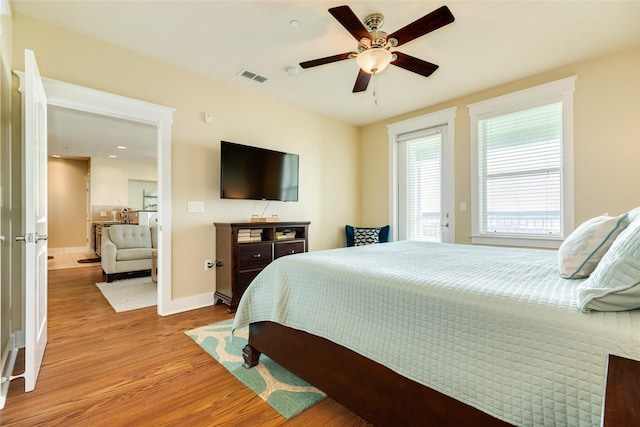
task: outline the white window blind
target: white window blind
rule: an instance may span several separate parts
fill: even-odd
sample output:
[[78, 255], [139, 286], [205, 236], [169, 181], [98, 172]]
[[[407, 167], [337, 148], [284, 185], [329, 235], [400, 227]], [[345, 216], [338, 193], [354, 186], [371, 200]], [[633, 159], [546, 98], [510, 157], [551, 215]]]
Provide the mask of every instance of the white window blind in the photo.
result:
[[561, 237], [563, 233], [562, 209], [563, 155], [563, 111], [562, 102], [555, 102], [515, 112], [478, 119], [478, 130], [479, 234]]
[[442, 238], [441, 224], [442, 162], [442, 127], [403, 134], [398, 136], [398, 240], [415, 240], [441, 242]]

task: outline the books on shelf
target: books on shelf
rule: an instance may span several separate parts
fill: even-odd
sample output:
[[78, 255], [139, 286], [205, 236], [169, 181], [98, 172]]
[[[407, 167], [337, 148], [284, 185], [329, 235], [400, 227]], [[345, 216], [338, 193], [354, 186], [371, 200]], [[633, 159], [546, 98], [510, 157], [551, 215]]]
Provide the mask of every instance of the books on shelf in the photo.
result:
[[238, 229], [238, 242], [257, 242], [262, 241], [262, 229]]
[[[263, 229], [261, 228], [247, 228], [243, 229], [238, 229], [237, 234], [237, 242], [259, 242], [263, 240], [263, 235], [262, 237]], [[291, 240], [296, 238], [296, 231], [291, 229], [284, 229], [280, 230], [275, 230], [274, 240]]]
[[276, 231], [275, 236], [275, 240], [280, 240], [295, 239], [297, 233], [293, 230], [291, 230], [286, 229], [281, 231]]

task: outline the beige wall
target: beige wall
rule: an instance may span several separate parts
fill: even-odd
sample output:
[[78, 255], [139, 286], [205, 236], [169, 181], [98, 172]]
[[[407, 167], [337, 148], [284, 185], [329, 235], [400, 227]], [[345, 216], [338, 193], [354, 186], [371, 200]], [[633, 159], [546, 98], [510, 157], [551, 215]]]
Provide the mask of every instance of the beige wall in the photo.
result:
[[129, 180], [134, 179], [141, 180], [156, 181], [158, 176], [157, 168], [157, 164], [153, 162], [147, 162], [108, 158], [91, 158], [91, 205], [105, 205], [128, 206], [129, 196]]
[[89, 246], [87, 239], [87, 179], [89, 171], [89, 165], [88, 160], [77, 160], [53, 158], [48, 158], [48, 244], [49, 250], [60, 248], [85, 248]]
[[465, 213], [458, 210], [461, 201], [470, 206], [471, 199], [470, 178], [470, 141], [468, 104], [477, 102], [574, 75], [578, 75], [574, 97], [574, 156], [575, 220], [576, 226], [585, 220], [603, 213], [618, 214], [640, 205], [640, 48], [571, 65], [463, 97], [367, 126], [362, 129], [361, 184], [360, 212], [359, 221], [364, 224], [382, 224], [388, 222], [388, 139], [386, 125], [403, 120], [452, 107], [457, 107], [455, 134], [455, 186], [456, 214], [456, 243], [470, 243], [471, 223], [470, 208]]
[[[202, 270], [203, 260], [214, 259], [214, 221], [242, 221], [263, 210], [267, 202], [226, 200], [219, 199], [219, 143], [223, 140], [293, 152], [300, 154], [300, 201], [293, 203], [272, 202], [266, 215], [278, 214], [283, 220], [311, 220], [309, 247], [312, 251], [344, 245], [343, 225], [357, 218], [357, 155], [359, 147], [359, 128], [229, 86], [207, 78], [84, 37], [15, 13], [14, 18], [14, 68], [24, 69], [23, 49], [28, 48], [34, 50], [42, 76], [175, 108], [172, 136], [172, 297], [179, 298], [211, 292], [215, 289], [215, 272]], [[187, 213], [187, 201], [204, 201], [205, 214]], [[213, 124], [205, 124], [201, 118], [204, 111], [213, 113]], [[19, 115], [13, 114], [13, 126], [19, 126]], [[19, 98], [14, 87], [14, 98], [19, 106]]]

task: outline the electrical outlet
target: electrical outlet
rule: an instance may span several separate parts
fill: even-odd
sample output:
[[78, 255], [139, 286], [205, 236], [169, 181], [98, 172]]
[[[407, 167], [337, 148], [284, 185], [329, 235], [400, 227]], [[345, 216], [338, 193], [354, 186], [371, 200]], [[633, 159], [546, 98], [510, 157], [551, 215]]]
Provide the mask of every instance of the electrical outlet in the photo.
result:
[[211, 270], [213, 266], [213, 264], [211, 260], [205, 260], [204, 265], [204, 270]]

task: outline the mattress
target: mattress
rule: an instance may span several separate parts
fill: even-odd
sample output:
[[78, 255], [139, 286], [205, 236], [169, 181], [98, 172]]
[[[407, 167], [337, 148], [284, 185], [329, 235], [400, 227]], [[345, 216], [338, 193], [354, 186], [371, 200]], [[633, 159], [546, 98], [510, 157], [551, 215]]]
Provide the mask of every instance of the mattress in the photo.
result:
[[576, 288], [582, 281], [560, 278], [556, 251], [403, 241], [390, 243], [297, 254], [275, 260], [252, 282], [240, 302], [234, 322], [235, 328], [259, 321], [272, 321], [325, 338], [359, 353], [411, 379], [477, 408], [495, 417], [516, 425], [583, 426], [600, 425], [607, 355], [612, 354], [640, 360], [640, 311], [580, 313], [576, 301]]

